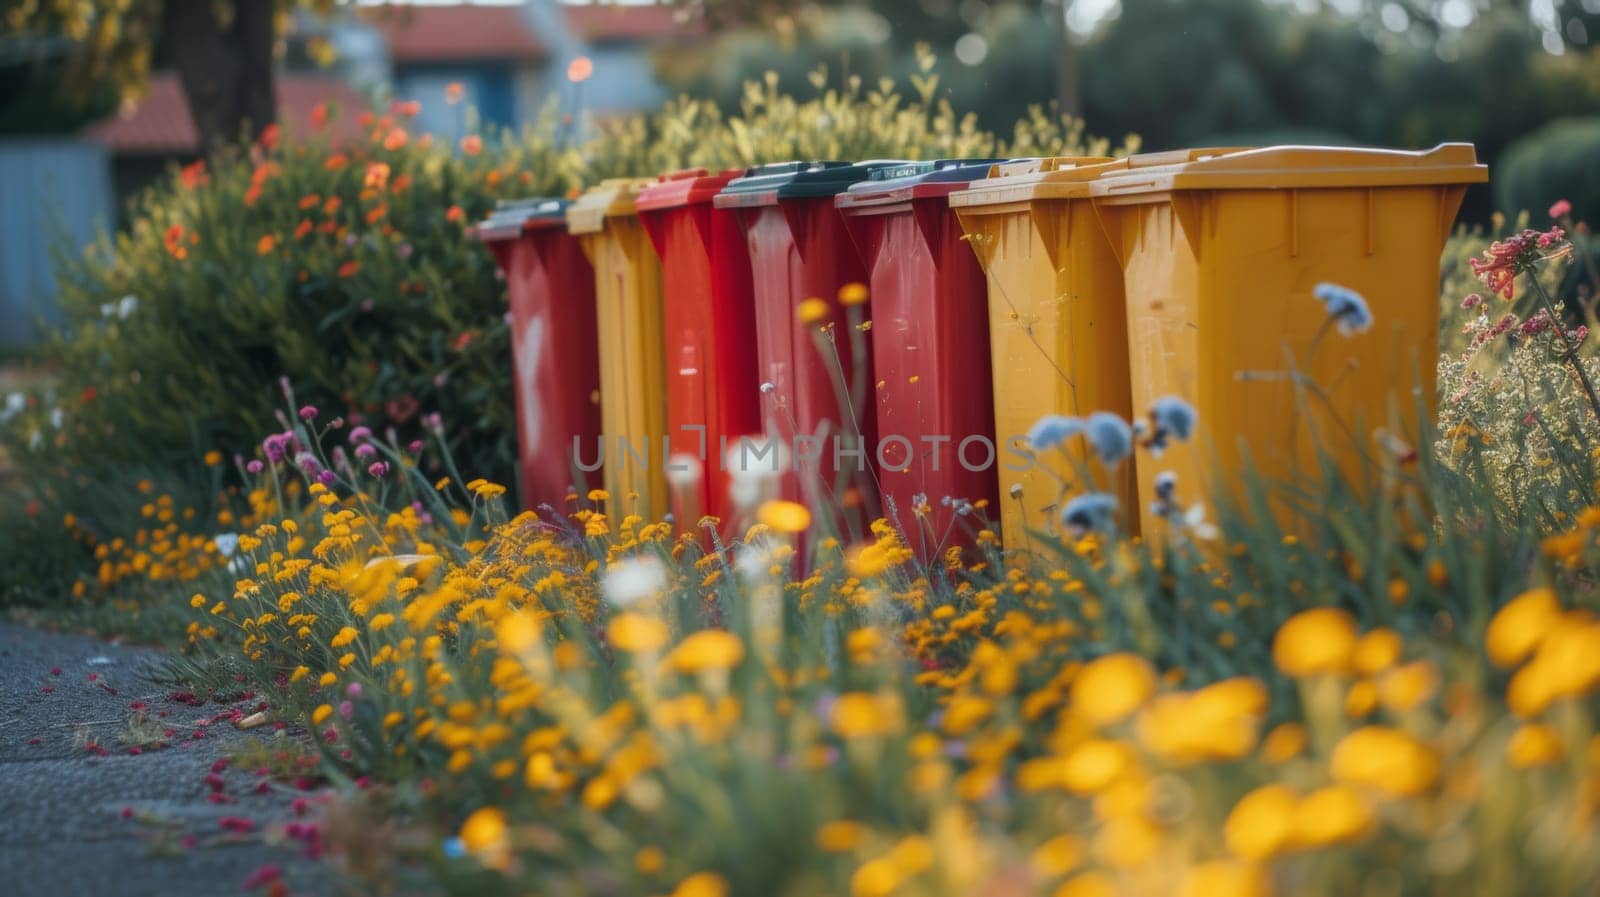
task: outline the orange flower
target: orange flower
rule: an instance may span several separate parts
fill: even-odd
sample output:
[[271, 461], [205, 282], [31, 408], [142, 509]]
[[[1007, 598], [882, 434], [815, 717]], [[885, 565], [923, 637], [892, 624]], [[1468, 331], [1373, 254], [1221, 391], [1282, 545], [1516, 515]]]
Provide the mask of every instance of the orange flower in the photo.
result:
[[379, 204], [368, 212], [365, 217], [368, 224], [375, 224], [385, 216], [387, 212], [387, 208], [386, 204]]
[[327, 199], [323, 206], [323, 210], [325, 214], [330, 216], [336, 213], [342, 205], [342, 201], [339, 197], [335, 196]]
[[460, 148], [467, 156], [477, 156], [482, 152], [483, 146], [482, 138], [478, 135], [474, 134], [470, 134], [463, 137], [460, 142]]
[[384, 139], [383, 144], [384, 148], [391, 151], [396, 151], [404, 147], [408, 141], [408, 136], [404, 129], [398, 127], [389, 131]]
[[391, 168], [386, 164], [379, 161], [368, 165], [363, 186], [373, 189], [383, 189], [387, 184]]
[[337, 273], [340, 278], [347, 278], [355, 274], [359, 269], [359, 263], [354, 260], [350, 260], [343, 263], [338, 269]]
[[299, 208], [302, 210], [308, 210], [314, 207], [320, 203], [321, 199], [319, 195], [315, 193], [304, 195], [299, 201]]
[[409, 187], [411, 180], [408, 175], [402, 174], [394, 179], [390, 187], [391, 193], [398, 195], [402, 193]]
[[465, 219], [465, 215], [464, 211], [459, 205], [453, 205], [448, 208], [445, 216], [447, 221], [458, 223]]
[[301, 220], [294, 232], [295, 239], [302, 239], [313, 231], [313, 224], [309, 218]]
[[180, 181], [185, 188], [192, 189], [206, 184], [208, 180], [204, 160], [200, 160], [182, 168], [180, 174]]
[[270, 123], [262, 131], [258, 141], [263, 148], [270, 152], [277, 148], [281, 134], [279, 126], [275, 123]]
[[501, 172], [497, 169], [491, 169], [485, 176], [485, 183], [489, 186], [493, 187], [499, 183], [502, 177]]
[[257, 246], [257, 251], [259, 255], [266, 255], [272, 252], [276, 245], [276, 241], [273, 235], [270, 234], [262, 236], [258, 241]]
[[328, 121], [329, 113], [327, 101], [322, 101], [314, 104], [311, 114], [311, 120], [314, 126], [318, 128], [324, 127]]
[[182, 244], [184, 229], [180, 224], [173, 224], [167, 230], [164, 237], [164, 241], [167, 252], [175, 258], [181, 260], [186, 257], [187, 251]]
[[447, 104], [453, 105], [459, 102], [463, 99], [465, 92], [465, 87], [460, 81], [448, 83], [445, 88], [445, 97]]
[[580, 83], [586, 80], [592, 75], [594, 66], [592, 60], [587, 56], [578, 56], [571, 60], [567, 69], [567, 78], [574, 83]]
[[421, 107], [420, 102], [413, 100], [408, 101], [394, 101], [391, 105], [391, 111], [396, 115], [404, 117], [415, 117], [420, 113]]
[[337, 153], [332, 155], [325, 161], [324, 166], [326, 170], [334, 171], [339, 170], [346, 166], [348, 162], [348, 158], [343, 153]]
[[257, 183], [248, 188], [243, 198], [244, 202], [247, 206], [253, 206], [259, 198], [261, 193], [261, 185]]

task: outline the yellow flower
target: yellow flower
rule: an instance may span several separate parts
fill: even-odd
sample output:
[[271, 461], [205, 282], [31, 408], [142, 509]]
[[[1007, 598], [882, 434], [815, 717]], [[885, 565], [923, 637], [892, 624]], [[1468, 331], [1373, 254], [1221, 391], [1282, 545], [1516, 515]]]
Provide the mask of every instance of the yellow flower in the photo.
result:
[[313, 726], [320, 726], [334, 713], [334, 708], [328, 704], [322, 704], [313, 711], [311, 718]]
[[359, 636], [359, 632], [352, 627], [344, 626], [330, 641], [330, 646], [334, 648], [340, 648], [352, 642]]
[[1361, 728], [1343, 737], [1335, 747], [1330, 762], [1331, 774], [1341, 783], [1370, 787], [1392, 795], [1401, 796], [1417, 794], [1431, 786], [1437, 778], [1440, 760], [1434, 751], [1398, 729], [1375, 725]]
[[1547, 588], [1536, 588], [1523, 593], [1508, 603], [1495, 614], [1485, 633], [1485, 646], [1490, 659], [1501, 668], [1511, 668], [1531, 654], [1538, 644], [1562, 619], [1561, 605], [1554, 592]]
[[852, 820], [835, 820], [822, 825], [816, 833], [815, 840], [818, 848], [824, 851], [836, 853], [847, 852], [857, 849], [865, 841], [865, 829], [860, 823]]
[[743, 643], [736, 635], [720, 629], [708, 629], [696, 632], [679, 643], [667, 657], [667, 663], [680, 673], [693, 674], [705, 671], [730, 669], [740, 663], [744, 655]]
[[1156, 683], [1155, 673], [1147, 661], [1134, 654], [1120, 653], [1099, 657], [1084, 667], [1070, 685], [1070, 699], [1074, 708], [1093, 724], [1108, 725], [1124, 719], [1138, 709], [1153, 693]]
[[1085, 846], [1079, 838], [1069, 834], [1064, 834], [1053, 838], [1036, 848], [1031, 855], [1031, 863], [1041, 876], [1052, 878], [1064, 875], [1081, 865], [1085, 852]]
[[1261, 748], [1261, 756], [1267, 763], [1280, 764], [1296, 757], [1305, 749], [1308, 739], [1306, 729], [1298, 723], [1283, 723], [1272, 730], [1263, 740]]
[[850, 306], [860, 305], [866, 303], [869, 297], [869, 292], [867, 286], [859, 282], [850, 282], [840, 287], [837, 293], [837, 298], [841, 305]]
[[216, 450], [212, 450], [205, 453], [203, 460], [206, 465], [212, 467], [219, 466], [223, 461], [224, 456], [222, 452]]
[[1129, 869], [1141, 866], [1149, 861], [1159, 845], [1161, 832], [1153, 823], [1139, 815], [1122, 815], [1111, 819], [1102, 826], [1095, 842], [1095, 854], [1104, 864], [1121, 869]]
[[1398, 660], [1402, 647], [1402, 640], [1398, 633], [1389, 628], [1377, 628], [1363, 635], [1356, 644], [1352, 657], [1352, 662], [1356, 672], [1368, 676], [1372, 676], [1394, 665]]
[[1345, 706], [1345, 713], [1353, 719], [1358, 719], [1371, 714], [1378, 704], [1379, 697], [1376, 685], [1370, 679], [1362, 679], [1352, 684], [1346, 695]]
[[1429, 661], [1416, 661], [1397, 668], [1384, 675], [1378, 682], [1379, 697], [1386, 708], [1397, 713], [1409, 710], [1432, 697], [1438, 687], [1439, 677], [1437, 669]]
[[762, 504], [757, 511], [757, 521], [777, 532], [791, 534], [804, 532], [811, 524], [811, 514], [805, 506], [796, 502], [781, 500], [770, 500]]
[[1078, 794], [1088, 794], [1102, 791], [1114, 783], [1124, 774], [1133, 770], [1136, 763], [1132, 750], [1126, 744], [1100, 739], [1093, 739], [1080, 744], [1065, 757], [1060, 768], [1061, 783]]
[[190, 606], [194, 608], [199, 608], [205, 606], [207, 602], [207, 598], [202, 594], [197, 593], [190, 600]]
[[305, 678], [310, 672], [308, 667], [301, 665], [294, 669], [289, 678], [290, 683], [297, 682]]
[[485, 807], [476, 810], [466, 818], [462, 825], [459, 835], [463, 845], [468, 852], [479, 855], [497, 853], [505, 850], [508, 845], [506, 818], [504, 812], [494, 807]]
[[330, 672], [325, 672], [319, 679], [319, 685], [323, 687], [331, 686], [337, 682], [337, 674]]
[[1117, 897], [1118, 892], [1112, 880], [1099, 872], [1085, 872], [1063, 883], [1054, 893], [1053, 897]]
[[658, 619], [636, 613], [628, 612], [616, 615], [609, 623], [607, 633], [609, 643], [619, 650], [632, 653], [643, 653], [657, 650], [667, 643], [669, 636], [668, 626]]
[[891, 694], [881, 696], [865, 692], [850, 692], [839, 696], [834, 705], [831, 726], [833, 731], [841, 737], [848, 738], [883, 736], [898, 730], [902, 722], [902, 710], [898, 696]]
[[1565, 756], [1565, 748], [1559, 734], [1552, 726], [1545, 724], [1529, 724], [1519, 727], [1513, 734], [1507, 746], [1507, 759], [1513, 767], [1521, 769], [1557, 763]]
[[1317, 847], [1357, 840], [1369, 833], [1375, 825], [1375, 819], [1371, 810], [1356, 792], [1344, 785], [1333, 785], [1315, 790], [1299, 802], [1294, 813], [1294, 840], [1297, 846]]
[[709, 872], [700, 872], [692, 875], [682, 881], [672, 892], [672, 897], [725, 897], [728, 892], [728, 884], [725, 879], [715, 873]]
[[1224, 825], [1223, 835], [1229, 850], [1239, 857], [1249, 860], [1266, 860], [1277, 854], [1290, 843], [1298, 797], [1292, 790], [1282, 784], [1268, 784], [1249, 792], [1235, 804]]
[[1177, 893], [1177, 897], [1265, 897], [1270, 891], [1267, 879], [1261, 869], [1251, 864], [1226, 860], [1215, 860], [1198, 864], [1187, 870]]
[[1336, 608], [1317, 608], [1299, 613], [1284, 623], [1275, 635], [1272, 648], [1275, 664], [1286, 674], [1296, 678], [1328, 673], [1342, 673], [1347, 669], [1357, 638], [1354, 620], [1346, 611]]
[[831, 309], [827, 302], [819, 298], [812, 297], [804, 300], [799, 304], [796, 310], [796, 316], [801, 325], [811, 325], [823, 320], [829, 315]]
[[369, 629], [374, 632], [380, 631], [392, 625], [395, 619], [394, 615], [389, 613], [380, 613], [373, 616], [369, 623]]
[[635, 867], [642, 875], [653, 875], [660, 872], [665, 866], [666, 856], [660, 847], [648, 846], [638, 850], [635, 854], [634, 861]]
[[526, 611], [518, 611], [502, 617], [497, 623], [495, 629], [496, 643], [501, 651], [513, 655], [521, 654], [532, 648], [539, 641], [541, 629], [539, 622], [532, 614]]

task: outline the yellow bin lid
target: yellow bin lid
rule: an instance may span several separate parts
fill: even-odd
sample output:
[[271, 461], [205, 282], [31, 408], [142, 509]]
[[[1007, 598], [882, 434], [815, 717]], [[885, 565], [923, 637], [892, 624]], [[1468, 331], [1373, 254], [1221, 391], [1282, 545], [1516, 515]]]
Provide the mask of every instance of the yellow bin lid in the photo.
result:
[[1238, 151], [1238, 147], [1192, 149], [1139, 154], [1119, 159], [1101, 156], [1069, 156], [1036, 158], [994, 164], [986, 180], [974, 182], [969, 189], [951, 197], [951, 206], [976, 207], [1040, 199], [1075, 199], [1091, 196], [1091, 183], [1099, 178], [1145, 168], [1166, 166]]
[[1094, 197], [1115, 202], [1115, 197], [1165, 193], [1178, 190], [1348, 188], [1482, 183], [1488, 180], [1487, 166], [1478, 163], [1473, 144], [1449, 143], [1421, 151], [1369, 148], [1279, 146], [1221, 152], [1187, 161], [1107, 173], [1091, 185]]
[[571, 203], [566, 212], [568, 231], [574, 234], [598, 233], [603, 229], [605, 218], [636, 214], [635, 200], [642, 190], [654, 183], [654, 179], [626, 178], [610, 178], [602, 181]]

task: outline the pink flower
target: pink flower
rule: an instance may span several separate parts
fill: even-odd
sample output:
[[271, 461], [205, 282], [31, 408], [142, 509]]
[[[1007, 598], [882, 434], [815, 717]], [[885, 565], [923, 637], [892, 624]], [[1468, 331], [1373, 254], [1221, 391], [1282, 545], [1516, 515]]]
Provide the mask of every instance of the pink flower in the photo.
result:
[[247, 878], [243, 885], [244, 890], [253, 890], [278, 880], [282, 874], [275, 864], [268, 863], [261, 866]]
[[1465, 297], [1462, 302], [1460, 307], [1464, 309], [1471, 309], [1483, 304], [1484, 300], [1480, 293], [1472, 293]]
[[1553, 219], [1562, 219], [1571, 213], [1572, 205], [1568, 199], [1561, 199], [1554, 203], [1548, 210], [1549, 216]]

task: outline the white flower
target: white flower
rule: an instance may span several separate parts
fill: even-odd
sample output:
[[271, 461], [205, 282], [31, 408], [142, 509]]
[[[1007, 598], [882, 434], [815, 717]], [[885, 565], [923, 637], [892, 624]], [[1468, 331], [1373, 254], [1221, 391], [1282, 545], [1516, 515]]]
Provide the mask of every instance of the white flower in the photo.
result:
[[28, 444], [30, 450], [37, 450], [43, 444], [43, 437], [41, 432], [36, 428], [31, 432]]
[[116, 313], [119, 319], [126, 319], [132, 315], [138, 309], [139, 303], [139, 298], [130, 294], [121, 298], [116, 305]]
[[1206, 520], [1206, 510], [1203, 502], [1197, 502], [1184, 513], [1184, 525], [1193, 533], [1196, 538], [1207, 541], [1216, 539], [1219, 534], [1218, 528]]
[[789, 456], [780, 440], [769, 438], [741, 438], [738, 442], [728, 447], [723, 465], [729, 474], [729, 495], [736, 506], [742, 509], [751, 509], [768, 499], [775, 497], [777, 481], [781, 473], [789, 467]]
[[26, 395], [20, 392], [13, 392], [8, 395], [4, 406], [0, 408], [0, 425], [5, 423], [25, 410], [27, 401]]
[[213, 540], [219, 553], [226, 558], [232, 558], [238, 550], [239, 538], [238, 533], [222, 533], [215, 536]]
[[687, 453], [675, 453], [669, 457], [665, 472], [668, 483], [675, 490], [686, 490], [697, 486], [703, 478], [703, 463], [698, 456]]
[[49, 419], [51, 424], [54, 429], [61, 429], [64, 423], [64, 410], [58, 407], [50, 411]]
[[603, 577], [601, 585], [605, 598], [615, 607], [626, 608], [642, 600], [659, 594], [667, 587], [667, 570], [658, 558], [651, 556], [625, 558], [610, 565]]

